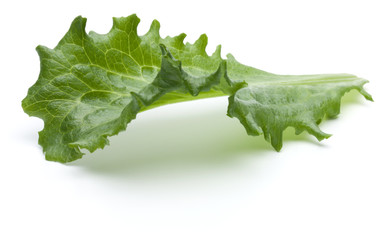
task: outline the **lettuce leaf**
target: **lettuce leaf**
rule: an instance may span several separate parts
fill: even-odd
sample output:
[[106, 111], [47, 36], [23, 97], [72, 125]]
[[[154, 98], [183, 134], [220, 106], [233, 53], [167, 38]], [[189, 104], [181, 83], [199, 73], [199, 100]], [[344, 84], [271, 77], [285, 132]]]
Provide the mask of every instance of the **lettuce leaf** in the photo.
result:
[[114, 18], [112, 28], [107, 34], [85, 33], [86, 19], [81, 17], [74, 19], [69, 30], [53, 50], [42, 46], [36, 47], [41, 63], [40, 72], [37, 82], [31, 87], [21, 105], [27, 114], [44, 119], [44, 129], [39, 132], [39, 143], [43, 148], [47, 160], [62, 162], [68, 162], [81, 158], [83, 154], [80, 149], [84, 148], [92, 152], [108, 144], [108, 136], [115, 135], [126, 129], [128, 123], [134, 119], [139, 112], [167, 104], [220, 96], [229, 96], [228, 116], [238, 118], [249, 135], [263, 135], [277, 151], [281, 149], [283, 131], [289, 126], [295, 127], [297, 134], [305, 130], [320, 140], [330, 136], [319, 129], [318, 125], [325, 116], [334, 117], [339, 113], [341, 97], [350, 90], [357, 89], [368, 101], [373, 99], [363, 88], [366, 80], [347, 74], [331, 74], [294, 76], [273, 74], [240, 64], [231, 54], [225, 60], [220, 55], [220, 45], [210, 57], [206, 52], [207, 36], [203, 34], [194, 44], [184, 43], [185, 33], [172, 37], [161, 38], [159, 34], [160, 23], [154, 19], [148, 32], [142, 36], [137, 35], [137, 27], [140, 20], [135, 14], [128, 17]]

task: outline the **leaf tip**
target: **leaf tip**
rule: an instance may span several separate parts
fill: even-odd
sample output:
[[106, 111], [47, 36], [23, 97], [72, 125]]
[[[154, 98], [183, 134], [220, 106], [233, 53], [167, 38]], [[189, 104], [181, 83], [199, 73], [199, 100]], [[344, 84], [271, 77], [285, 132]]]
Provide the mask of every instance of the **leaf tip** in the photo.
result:
[[160, 22], [155, 19], [154, 19], [151, 24], [150, 28], [147, 34], [152, 34], [159, 35], [160, 23]]
[[165, 45], [160, 43], [159, 45], [161, 52], [163, 56], [166, 56], [169, 52], [166, 46]]
[[128, 33], [133, 32], [136, 34], [137, 34], [137, 27], [140, 22], [140, 20], [135, 13], [126, 17], [113, 17], [113, 24], [112, 29], [118, 29]]
[[40, 53], [44, 52], [46, 48], [46, 47], [42, 45], [38, 45], [35, 49], [40, 56]]
[[230, 53], [229, 52], [226, 56], [228, 60], [232, 61], [236, 61], [235, 57]]
[[280, 152], [282, 148], [282, 139], [279, 139], [279, 137], [273, 136], [271, 136], [270, 140], [272, 147], [276, 150], [274, 151]]
[[305, 129], [311, 134], [316, 137], [318, 141], [322, 141], [322, 140], [330, 138], [333, 135], [324, 132], [320, 129], [318, 125], [313, 122], [309, 122], [304, 124]]
[[179, 49], [180, 47], [180, 49], [184, 47], [184, 39], [185, 39], [187, 35], [184, 33], [182, 33], [180, 34], [174, 38], [175, 44]]
[[222, 46], [220, 45], [218, 45], [215, 50], [213, 54], [212, 53], [212, 57], [222, 59], [221, 56], [221, 50]]
[[367, 92], [364, 88], [361, 88], [359, 92], [363, 95], [365, 99], [369, 101], [374, 102], [372, 95]]
[[72, 22], [70, 28], [70, 32], [71, 30], [78, 31], [84, 31], [85, 33], [85, 25], [86, 27], [87, 18], [85, 18], [80, 15], [76, 17]]

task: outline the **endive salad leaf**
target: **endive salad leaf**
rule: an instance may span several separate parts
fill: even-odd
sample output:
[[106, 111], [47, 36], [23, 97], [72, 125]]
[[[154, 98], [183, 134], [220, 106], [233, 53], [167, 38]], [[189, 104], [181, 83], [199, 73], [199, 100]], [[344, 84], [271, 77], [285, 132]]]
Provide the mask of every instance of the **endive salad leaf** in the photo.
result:
[[221, 96], [229, 96], [228, 115], [239, 119], [249, 135], [263, 135], [277, 151], [281, 149], [283, 131], [290, 125], [299, 133], [305, 130], [320, 140], [330, 136], [319, 129], [318, 125], [325, 115], [333, 117], [339, 113], [341, 97], [350, 90], [357, 89], [368, 101], [373, 99], [363, 88], [366, 80], [347, 74], [331, 74], [294, 76], [273, 74], [240, 64], [229, 54], [225, 60], [220, 55], [220, 45], [210, 57], [206, 52], [207, 36], [203, 34], [194, 44], [184, 43], [185, 33], [172, 37], [161, 38], [159, 34], [160, 23], [154, 19], [148, 32], [142, 36], [137, 35], [137, 27], [140, 20], [135, 14], [128, 17], [114, 18], [112, 28], [107, 34], [85, 33], [86, 19], [81, 17], [74, 19], [69, 30], [54, 49], [38, 46], [37, 51], [40, 57], [41, 67], [37, 82], [29, 89], [28, 94], [22, 102], [22, 107], [27, 114], [44, 119], [44, 128], [39, 134], [39, 143], [43, 148], [47, 160], [62, 162], [68, 162], [81, 158], [83, 154], [80, 149], [84, 148], [92, 152], [108, 144], [108, 136], [115, 135], [126, 129], [128, 123], [134, 119], [139, 112], [171, 103]]

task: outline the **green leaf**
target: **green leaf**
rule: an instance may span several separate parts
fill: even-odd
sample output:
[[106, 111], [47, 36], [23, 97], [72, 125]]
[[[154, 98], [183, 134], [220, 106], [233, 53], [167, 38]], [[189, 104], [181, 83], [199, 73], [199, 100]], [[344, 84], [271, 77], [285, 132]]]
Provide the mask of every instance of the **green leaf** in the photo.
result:
[[278, 151], [282, 145], [282, 131], [289, 126], [295, 127], [298, 133], [305, 130], [314, 135], [320, 140], [330, 136], [319, 130], [318, 125], [325, 114], [332, 117], [339, 113], [340, 99], [344, 93], [352, 89], [360, 91], [368, 100], [372, 98], [361, 88], [367, 81], [348, 74], [333, 75], [284, 76], [269, 73], [240, 64], [229, 54], [227, 61], [220, 57], [220, 45], [210, 57], [206, 52], [207, 38], [204, 34], [193, 44], [183, 42], [185, 34], [174, 37], [160, 38], [159, 33], [159, 24], [155, 19], [148, 32], [142, 36], [138, 36], [137, 31], [139, 20], [135, 14], [125, 18], [114, 18], [112, 28], [109, 33], [102, 35], [93, 32], [85, 33], [86, 18], [77, 17], [64, 37], [54, 49], [38, 46], [37, 51], [40, 57], [41, 68], [38, 80], [29, 90], [27, 97], [21, 102], [25, 113], [44, 119], [44, 128], [39, 134], [39, 143], [43, 148], [47, 160], [66, 162], [72, 161], [82, 157], [81, 147], [87, 149], [91, 152], [108, 144], [108, 136], [115, 135], [126, 129], [128, 123], [134, 119], [139, 112], [167, 104], [204, 98], [230, 95], [228, 115], [239, 119], [250, 135], [263, 135]]

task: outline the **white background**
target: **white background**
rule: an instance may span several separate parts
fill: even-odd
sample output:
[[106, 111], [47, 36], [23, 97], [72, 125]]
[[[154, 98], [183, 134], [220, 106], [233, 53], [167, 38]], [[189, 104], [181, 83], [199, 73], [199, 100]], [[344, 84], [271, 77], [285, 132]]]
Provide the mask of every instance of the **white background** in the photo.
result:
[[[0, 239], [73, 239], [178, 239], [245, 239], [384, 239], [384, 159], [383, 154], [384, 68], [384, 9], [380, 0], [264, 1], [129, 1], [2, 1], [0, 8], [1, 27], [0, 48], [1, 73], [0, 204]], [[320, 125], [323, 131], [334, 134], [331, 138], [320, 143], [306, 133], [295, 137], [291, 128], [286, 132], [283, 150], [278, 154], [260, 137], [249, 137], [239, 122], [226, 116], [227, 99], [221, 98], [171, 105], [140, 114], [124, 133], [112, 138], [109, 146], [68, 165], [45, 161], [38, 140], [37, 132], [43, 128], [42, 120], [28, 117], [21, 109], [21, 102], [30, 86], [36, 81], [39, 71], [39, 60], [34, 48], [39, 44], [53, 48], [68, 29], [72, 20], [79, 14], [88, 18], [87, 31], [106, 33], [112, 25], [112, 17], [127, 16], [134, 13], [140, 17], [139, 34], [145, 33], [154, 18], [160, 20], [162, 36], [188, 33], [187, 41], [194, 42], [202, 32], [209, 36], [208, 52], [212, 53], [218, 43], [223, 45], [223, 56], [230, 51], [241, 62], [264, 70], [280, 74], [351, 73], [370, 80], [366, 87], [376, 100], [373, 104], [354, 93], [348, 94], [344, 99], [339, 119], [326, 121]]]

